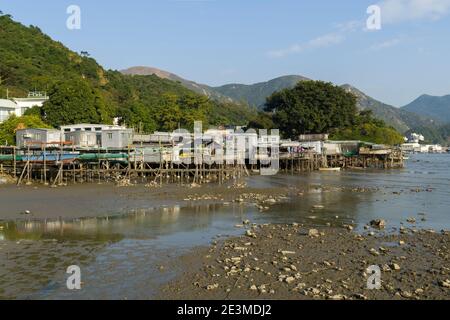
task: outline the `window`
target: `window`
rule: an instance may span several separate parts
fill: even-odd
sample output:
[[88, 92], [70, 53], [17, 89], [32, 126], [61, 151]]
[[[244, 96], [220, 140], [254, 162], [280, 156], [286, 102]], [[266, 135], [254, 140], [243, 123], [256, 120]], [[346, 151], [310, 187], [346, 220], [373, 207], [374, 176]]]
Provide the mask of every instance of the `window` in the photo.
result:
[[92, 131], [92, 128], [85, 128], [85, 131], [89, 131], [88, 132]]
[[71, 129], [64, 129], [64, 132], [71, 132]]
[[102, 131], [102, 128], [97, 127], [96, 129], [95, 127], [95, 131]]
[[112, 133], [108, 133], [108, 139], [111, 140], [113, 139], [113, 134]]

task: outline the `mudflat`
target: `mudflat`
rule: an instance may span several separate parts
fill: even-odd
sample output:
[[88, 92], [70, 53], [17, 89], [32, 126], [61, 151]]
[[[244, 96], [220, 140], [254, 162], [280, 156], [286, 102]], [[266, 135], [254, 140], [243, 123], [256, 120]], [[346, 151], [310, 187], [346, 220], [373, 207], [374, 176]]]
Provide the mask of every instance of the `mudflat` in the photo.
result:
[[[172, 205], [194, 201], [198, 204], [209, 203], [221, 203], [232, 201], [243, 192], [243, 188], [237, 188], [227, 185], [210, 184], [193, 187], [189, 185], [184, 186], [167, 184], [160, 187], [150, 187], [140, 184], [124, 187], [119, 187], [112, 183], [103, 184], [77, 184], [54, 188], [40, 185], [34, 186], [22, 186], [4, 185], [0, 186], [0, 221], [23, 219], [41, 220], [48, 219], [75, 219], [107, 216], [122, 215], [132, 212], [133, 210], [157, 208], [166, 205]], [[265, 188], [245, 188], [246, 193], [254, 192], [262, 195], [287, 194], [290, 190], [284, 186]]]
[[[186, 271], [176, 279], [162, 288], [160, 298], [165, 299], [304, 299], [332, 299], [337, 300], [358, 299], [450, 299], [450, 233], [445, 231], [439, 232], [401, 228], [401, 232], [368, 231], [364, 234], [354, 233], [350, 225], [344, 228], [328, 227], [317, 229], [309, 229], [297, 224], [291, 225], [269, 225], [249, 226], [245, 236], [230, 239], [214, 244], [209, 248], [198, 249], [178, 260]], [[368, 286], [368, 280], [371, 275], [366, 268], [379, 266], [381, 287], [371, 290]]]

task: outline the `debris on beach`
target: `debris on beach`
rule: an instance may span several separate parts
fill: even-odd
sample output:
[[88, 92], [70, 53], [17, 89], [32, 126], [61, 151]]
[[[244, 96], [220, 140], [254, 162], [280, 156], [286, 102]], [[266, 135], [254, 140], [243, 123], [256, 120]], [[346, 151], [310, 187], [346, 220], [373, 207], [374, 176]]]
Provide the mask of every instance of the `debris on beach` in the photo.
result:
[[[262, 295], [270, 294], [270, 299], [313, 299], [336, 300], [406, 299], [434, 299], [442, 296], [442, 291], [450, 288], [448, 261], [450, 244], [450, 234], [444, 231], [432, 233], [425, 229], [405, 235], [392, 233], [373, 237], [364, 237], [348, 230], [345, 226], [337, 227], [318, 227], [305, 230], [300, 224], [294, 223], [289, 225], [254, 225], [241, 237], [232, 238], [205, 250], [211, 258], [204, 261], [201, 273], [196, 269], [166, 285], [163, 290], [165, 298], [173, 299], [184, 298], [186, 293], [197, 299], [257, 299]], [[379, 265], [382, 272], [383, 281], [382, 290], [376, 290], [361, 292], [361, 283], [366, 283], [370, 275], [364, 270], [373, 265]], [[417, 277], [418, 266], [424, 270], [430, 270]], [[409, 245], [388, 246], [387, 243], [408, 243]], [[192, 281], [203, 284], [203, 287], [193, 286]], [[375, 225], [384, 227], [385, 222], [379, 221]], [[186, 288], [181, 296], [177, 288]], [[244, 221], [243, 226], [250, 225], [250, 221]], [[446, 277], [436, 280], [437, 274]], [[431, 247], [435, 254], [429, 255]], [[191, 259], [197, 259], [198, 255], [193, 255]], [[201, 288], [210, 288], [202, 291]]]
[[382, 219], [375, 219], [377, 220], [373, 220], [370, 222], [370, 226], [374, 227], [372, 228], [384, 229], [386, 226], [386, 221]]

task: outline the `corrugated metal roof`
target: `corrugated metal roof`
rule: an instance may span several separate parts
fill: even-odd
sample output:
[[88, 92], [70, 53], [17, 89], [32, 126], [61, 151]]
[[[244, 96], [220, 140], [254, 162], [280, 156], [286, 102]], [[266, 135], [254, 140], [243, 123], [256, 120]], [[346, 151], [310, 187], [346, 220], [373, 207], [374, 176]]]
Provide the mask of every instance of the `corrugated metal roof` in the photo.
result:
[[4, 99], [0, 99], [0, 107], [5, 108], [7, 108], [14, 109], [18, 107], [16, 103], [10, 100]]

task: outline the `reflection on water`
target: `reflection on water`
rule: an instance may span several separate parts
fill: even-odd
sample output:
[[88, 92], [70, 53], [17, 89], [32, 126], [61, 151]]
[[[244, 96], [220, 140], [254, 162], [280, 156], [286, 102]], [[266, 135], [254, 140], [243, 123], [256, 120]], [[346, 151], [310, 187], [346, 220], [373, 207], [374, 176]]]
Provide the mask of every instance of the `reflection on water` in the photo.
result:
[[[412, 157], [406, 169], [386, 171], [350, 171], [296, 175], [281, 175], [273, 177], [252, 177], [248, 179], [249, 186], [257, 188], [288, 187], [304, 190], [303, 194], [295, 193], [289, 201], [273, 205], [269, 211], [260, 214], [253, 203], [222, 205], [218, 204], [163, 207], [159, 209], [137, 210], [125, 216], [104, 217], [69, 221], [23, 221], [0, 223], [0, 298], [93, 298], [116, 299], [151, 298], [160, 284], [174, 276], [178, 270], [174, 268], [161, 272], [159, 267], [195, 246], [206, 245], [218, 235], [237, 235], [243, 232], [234, 226], [246, 219], [256, 223], [287, 223], [296, 222], [314, 225], [353, 223], [360, 227], [375, 218], [385, 218], [391, 226], [402, 224], [409, 217], [417, 217], [417, 226], [437, 229], [450, 228], [448, 209], [450, 205], [450, 155], [418, 155]], [[82, 267], [84, 287], [81, 292], [70, 292], [65, 287], [65, 267], [76, 263]]]

